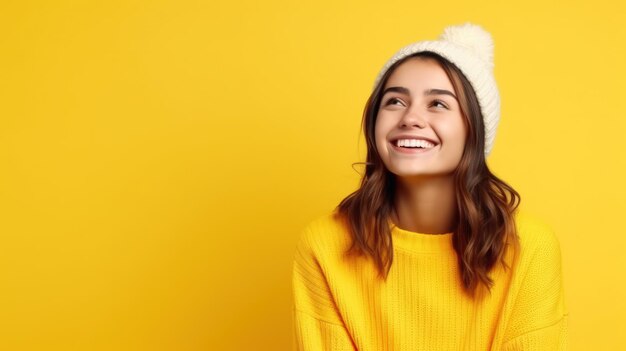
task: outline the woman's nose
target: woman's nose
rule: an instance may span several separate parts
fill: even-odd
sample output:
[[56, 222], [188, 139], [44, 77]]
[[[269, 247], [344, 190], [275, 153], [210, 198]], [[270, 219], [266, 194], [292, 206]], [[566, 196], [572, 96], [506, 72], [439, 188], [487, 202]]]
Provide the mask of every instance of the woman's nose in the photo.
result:
[[406, 112], [400, 121], [401, 128], [402, 127], [406, 127], [410, 126], [412, 127], [414, 126], [420, 128], [425, 128], [427, 124], [425, 120], [421, 115], [421, 114], [416, 111], [412, 110], [407, 110]]

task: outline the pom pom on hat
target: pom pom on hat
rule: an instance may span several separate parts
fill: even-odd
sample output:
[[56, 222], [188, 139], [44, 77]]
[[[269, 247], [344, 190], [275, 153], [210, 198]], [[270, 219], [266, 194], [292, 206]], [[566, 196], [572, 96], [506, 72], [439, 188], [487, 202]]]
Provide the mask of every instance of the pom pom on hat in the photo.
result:
[[493, 68], [494, 53], [494, 47], [493, 40], [490, 34], [481, 27], [470, 23], [466, 23], [462, 25], [452, 26], [446, 27], [438, 39], [445, 41], [464, 47], [470, 50], [492, 68]]
[[403, 47], [387, 62], [379, 73], [375, 81], [374, 90], [382, 78], [392, 65], [404, 58], [420, 52], [433, 52], [448, 60], [460, 70], [472, 85], [480, 106], [484, 124], [485, 132], [484, 155], [488, 155], [492, 149], [496, 131], [500, 116], [500, 95], [493, 75], [494, 59], [494, 45], [491, 35], [480, 26], [470, 23], [446, 27], [437, 41], [421, 41]]

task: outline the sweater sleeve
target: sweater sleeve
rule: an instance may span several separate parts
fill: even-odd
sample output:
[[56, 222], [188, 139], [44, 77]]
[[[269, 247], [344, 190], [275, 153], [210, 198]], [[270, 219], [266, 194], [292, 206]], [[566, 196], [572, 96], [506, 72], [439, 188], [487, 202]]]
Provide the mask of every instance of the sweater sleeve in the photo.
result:
[[296, 249], [293, 266], [292, 286], [294, 302], [294, 349], [303, 351], [346, 350], [356, 350], [350, 336], [346, 329], [338, 311], [319, 258], [319, 251], [323, 247], [314, 235], [319, 233], [314, 232], [310, 224], [301, 234]]
[[560, 245], [554, 233], [549, 228], [543, 228], [538, 236], [520, 288], [507, 329], [507, 338], [501, 349], [505, 351], [524, 350], [565, 350], [567, 342], [567, 319], [568, 313], [565, 303], [562, 274]]

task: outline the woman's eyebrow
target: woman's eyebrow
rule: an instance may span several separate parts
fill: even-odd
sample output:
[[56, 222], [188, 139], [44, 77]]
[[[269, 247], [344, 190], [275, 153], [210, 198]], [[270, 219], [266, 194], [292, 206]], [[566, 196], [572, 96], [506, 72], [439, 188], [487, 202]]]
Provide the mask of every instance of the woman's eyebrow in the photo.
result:
[[389, 87], [386, 89], [384, 91], [382, 95], [383, 97], [386, 93], [391, 92], [396, 92], [411, 96], [410, 95], [410, 91], [407, 88], [399, 86], [392, 86], [394, 87]]
[[458, 100], [456, 96], [451, 92], [447, 90], [443, 89], [429, 89], [431, 90], [426, 90], [424, 91], [424, 95], [449, 95]]
[[[428, 96], [429, 95], [449, 95], [458, 100], [456, 96], [450, 91], [443, 89], [430, 89], [424, 91], [424, 95]], [[391, 92], [396, 92], [410, 96], [410, 90], [407, 88], [399, 86], [393, 86], [386, 89], [385, 89], [382, 95], [383, 97], [386, 93]]]

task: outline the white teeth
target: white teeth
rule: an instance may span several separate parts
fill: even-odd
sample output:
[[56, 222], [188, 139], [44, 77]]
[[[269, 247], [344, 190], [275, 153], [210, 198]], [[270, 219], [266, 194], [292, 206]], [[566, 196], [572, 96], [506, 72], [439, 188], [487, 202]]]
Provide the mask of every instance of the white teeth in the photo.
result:
[[423, 148], [431, 148], [435, 146], [436, 145], [432, 143], [425, 140], [417, 139], [400, 139], [396, 141], [396, 145], [399, 147], [404, 147]]

